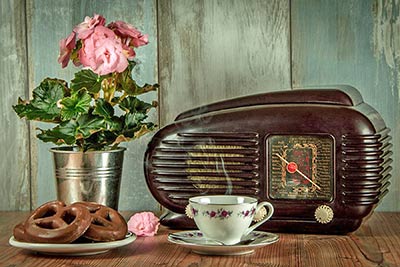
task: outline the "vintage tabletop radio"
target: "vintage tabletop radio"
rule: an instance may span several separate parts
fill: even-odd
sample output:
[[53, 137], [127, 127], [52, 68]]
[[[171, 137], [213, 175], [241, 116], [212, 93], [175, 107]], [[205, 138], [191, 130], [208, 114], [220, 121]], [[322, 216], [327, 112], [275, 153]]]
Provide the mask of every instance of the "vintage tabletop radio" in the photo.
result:
[[275, 212], [272, 218], [259, 229], [271, 231], [337, 234], [343, 234], [356, 230], [388, 191], [391, 168], [391, 138], [387, 127], [378, 112], [364, 102], [359, 92], [351, 86], [341, 86], [330, 89], [300, 89], [266, 93], [228, 100], [200, 107], [180, 114], [174, 122], [158, 131], [149, 144], [145, 157], [145, 169], [146, 181], [152, 194], [168, 211], [161, 219], [161, 223], [173, 228], [195, 228], [194, 222], [184, 215], [189, 197], [199, 195], [230, 194], [254, 196], [261, 201], [269, 201], [275, 206]]

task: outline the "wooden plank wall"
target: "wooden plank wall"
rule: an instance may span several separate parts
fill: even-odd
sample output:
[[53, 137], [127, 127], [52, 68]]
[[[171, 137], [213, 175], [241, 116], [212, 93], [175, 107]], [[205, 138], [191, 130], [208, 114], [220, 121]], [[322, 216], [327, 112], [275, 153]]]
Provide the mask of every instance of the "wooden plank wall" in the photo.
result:
[[25, 209], [29, 209], [31, 201], [31, 194], [30, 163], [29, 165], [30, 153], [30, 149], [29, 126], [25, 121], [21, 121], [13, 112], [11, 106], [19, 96], [25, 97], [29, 95], [28, 84], [28, 66], [26, 32], [26, 19], [25, 6], [23, 1], [6, 0], [0, 2], [0, 34], [1, 38], [0, 45], [0, 112], [1, 116], [0, 123], [0, 172], [0, 209], [10, 210]]
[[289, 9], [289, 1], [273, 0], [227, 1], [192, 0], [184, 1], [159, 1], [159, 61], [161, 90], [160, 95], [161, 108], [160, 113], [160, 118], [162, 126], [171, 121], [181, 112], [199, 105], [237, 96], [290, 88]]
[[[170, 123], [178, 113], [195, 106], [238, 96], [311, 85], [347, 83], [355, 86], [361, 91], [366, 101], [380, 111], [392, 131], [395, 155], [391, 191], [380, 206], [381, 210], [400, 211], [398, 172], [399, 132], [400, 128], [399, 99], [400, 80], [399, 67], [399, 12], [399, 3], [395, 0], [351, 0], [347, 1], [313, 0], [255, 0], [243, 1], [221, 0], [121, 0], [117, 1], [73, 0], [0, 0], [1, 19], [1, 36], [10, 36], [9, 40], [2, 37], [0, 49], [0, 111], [3, 116], [0, 125], [3, 132], [0, 138], [0, 168], [0, 210], [27, 210], [55, 197], [55, 183], [52, 177], [51, 154], [47, 151], [52, 145], [39, 142], [34, 138], [34, 125], [29, 126], [12, 112], [11, 106], [19, 96], [26, 96], [45, 76], [56, 77], [70, 80], [76, 70], [73, 66], [62, 70], [57, 62], [58, 40], [68, 35], [74, 25], [83, 20], [84, 16], [98, 13], [104, 15], [108, 21], [124, 19], [150, 35], [150, 44], [138, 51], [141, 63], [135, 75], [140, 82], [158, 82], [161, 86], [159, 93], [147, 96], [146, 101], [159, 98], [160, 108], [152, 116], [161, 126]], [[158, 206], [146, 187], [143, 174], [143, 155], [150, 135], [137, 141], [127, 144], [128, 150], [124, 168], [120, 208], [134, 210], [157, 210]]]

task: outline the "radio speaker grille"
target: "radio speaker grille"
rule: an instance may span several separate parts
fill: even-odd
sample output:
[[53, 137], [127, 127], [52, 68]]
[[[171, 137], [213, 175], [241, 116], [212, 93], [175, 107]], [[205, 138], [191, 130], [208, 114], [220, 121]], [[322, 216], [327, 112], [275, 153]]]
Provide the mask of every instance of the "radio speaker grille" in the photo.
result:
[[360, 205], [369, 205], [378, 203], [388, 191], [390, 175], [391, 167], [390, 165], [392, 161], [391, 156], [392, 154], [391, 149], [392, 145], [390, 142], [389, 129], [387, 128], [373, 135], [343, 135], [342, 146], [342, 182], [341, 186], [343, 187], [342, 194], [342, 202]]
[[181, 203], [190, 197], [195, 195], [208, 194], [234, 194], [257, 195], [259, 191], [260, 176], [259, 171], [260, 152], [259, 141], [259, 137], [257, 133], [208, 133], [181, 132], [173, 135], [161, 141], [160, 145], [156, 147], [151, 162], [151, 175], [156, 188], [161, 194], [165, 194], [167, 198], [176, 203]]

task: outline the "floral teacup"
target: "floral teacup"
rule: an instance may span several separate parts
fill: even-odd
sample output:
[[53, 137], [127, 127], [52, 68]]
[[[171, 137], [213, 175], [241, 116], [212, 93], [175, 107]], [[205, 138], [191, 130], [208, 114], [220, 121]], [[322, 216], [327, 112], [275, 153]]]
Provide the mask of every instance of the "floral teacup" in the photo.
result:
[[[208, 196], [199, 196], [190, 198], [187, 209], [194, 220], [197, 226], [204, 236], [206, 238], [220, 242], [226, 245], [233, 245], [240, 242], [241, 238], [247, 235], [269, 219], [272, 215], [274, 211], [272, 204], [265, 202], [258, 203], [257, 199], [245, 196], [223, 195], [210, 195]], [[252, 226], [250, 226], [254, 216], [260, 217], [260, 212], [265, 211], [264, 207], [267, 207], [268, 212], [266, 212], [265, 216]]]

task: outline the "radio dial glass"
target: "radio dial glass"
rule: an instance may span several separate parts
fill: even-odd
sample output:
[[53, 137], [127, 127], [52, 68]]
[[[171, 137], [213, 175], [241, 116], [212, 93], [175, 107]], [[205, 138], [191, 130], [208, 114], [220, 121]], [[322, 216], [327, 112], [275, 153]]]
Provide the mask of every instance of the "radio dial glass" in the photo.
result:
[[314, 200], [329, 201], [333, 200], [334, 180], [334, 139], [329, 135], [272, 135], [267, 138], [268, 156], [269, 160], [268, 173], [268, 194], [271, 199], [308, 200]]

